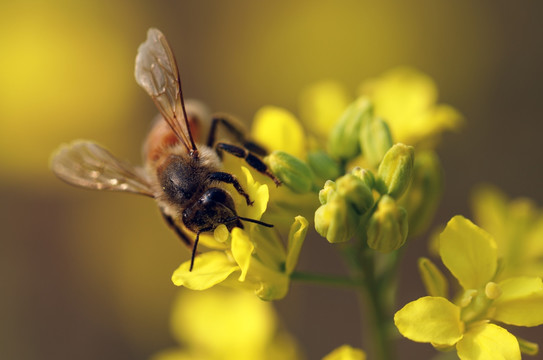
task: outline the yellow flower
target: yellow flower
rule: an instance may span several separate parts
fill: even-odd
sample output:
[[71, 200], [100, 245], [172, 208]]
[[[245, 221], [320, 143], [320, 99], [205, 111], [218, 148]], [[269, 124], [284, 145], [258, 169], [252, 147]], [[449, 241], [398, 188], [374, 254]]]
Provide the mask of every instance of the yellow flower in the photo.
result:
[[197, 292], [181, 291], [174, 303], [171, 319], [172, 332], [177, 341], [183, 347], [164, 350], [152, 357], [152, 360], [194, 360], [198, 359], [215, 360], [226, 360], [281, 359], [292, 360], [300, 358], [296, 344], [290, 335], [284, 331], [278, 330], [278, 321], [272, 305], [243, 292], [226, 289], [215, 289], [205, 292]]
[[[492, 236], [461, 216], [455, 216], [440, 235], [440, 255], [444, 264], [464, 289], [456, 301], [452, 302], [442, 296], [426, 296], [409, 303], [396, 313], [394, 319], [396, 326], [402, 335], [414, 341], [431, 343], [435, 347], [441, 350], [455, 346], [460, 359], [520, 359], [521, 350], [518, 339], [502, 327], [494, 323], [500, 323], [518, 326], [535, 326], [543, 324], [543, 283], [540, 277], [519, 276], [498, 280], [496, 274], [498, 267], [498, 252], [496, 244]], [[433, 294], [446, 292], [445, 277], [426, 259], [422, 264], [425, 283]]]
[[463, 121], [461, 114], [451, 106], [436, 103], [438, 92], [434, 81], [428, 76], [414, 69], [407, 67], [400, 67], [389, 70], [378, 78], [366, 80], [361, 84], [358, 95], [367, 96], [373, 101], [376, 115], [385, 119], [390, 127], [394, 140], [411, 145], [426, 145], [433, 146], [441, 132], [448, 130], [455, 130], [459, 128]]
[[[256, 112], [251, 129], [251, 138], [260, 144], [264, 145], [271, 155], [263, 159], [271, 168], [281, 165], [277, 158], [278, 151], [292, 155], [303, 165], [309, 166], [303, 162], [307, 159], [310, 140], [298, 119], [286, 109], [274, 106], [264, 106]], [[272, 184], [268, 178], [260, 174], [254, 174], [257, 180], [264, 183], [269, 184], [270, 201], [265, 217], [280, 230], [287, 230], [291, 223], [291, 219], [300, 214], [306, 218], [311, 218], [314, 211], [318, 204], [310, 179], [314, 177], [311, 173], [306, 174], [309, 180], [305, 181], [306, 185], [301, 192], [297, 184], [293, 184], [287, 179], [281, 179], [281, 170], [275, 169], [274, 173], [283, 181], [283, 185], [278, 187]]]
[[332, 128], [352, 100], [352, 97], [341, 83], [330, 80], [321, 81], [309, 86], [301, 93], [300, 100], [300, 115], [302, 121], [310, 133], [315, 135], [317, 138], [322, 140], [327, 139]]
[[[218, 227], [215, 231], [215, 242], [223, 245], [225, 249], [204, 252], [196, 256], [193, 270], [189, 272], [190, 260], [182, 264], [173, 272], [172, 280], [176, 286], [183, 286], [195, 290], [204, 290], [219, 284], [232, 287], [252, 290], [256, 295], [265, 300], [279, 299], [285, 296], [288, 291], [290, 276], [296, 265], [301, 247], [305, 238], [308, 224], [306, 219], [301, 216], [297, 216], [291, 226], [286, 249], [276, 230], [251, 223], [245, 223], [245, 229], [235, 228], [230, 233], [223, 227]], [[242, 169], [245, 174], [245, 189], [254, 201], [254, 205], [246, 208], [240, 207], [240, 211], [246, 211], [251, 219], [259, 220], [265, 210], [268, 199], [267, 185], [262, 185], [254, 180], [249, 170], [243, 167]]]
[[366, 360], [366, 354], [362, 350], [352, 347], [348, 345], [342, 345], [334, 350], [323, 358], [322, 360]]
[[260, 144], [264, 146], [269, 150], [279, 150], [284, 151], [290, 154], [303, 159], [306, 154], [306, 138], [304, 130], [300, 123], [292, 113], [285, 109], [273, 106], [264, 106], [258, 110], [255, 115], [251, 129], [252, 138]]
[[531, 199], [523, 198], [510, 200], [500, 191], [496, 188], [491, 186], [483, 186], [476, 190], [473, 197], [472, 205], [476, 222], [494, 236], [498, 249], [498, 254], [505, 264], [503, 271], [499, 274], [500, 278], [516, 275], [543, 276], [543, 211], [537, 208]]

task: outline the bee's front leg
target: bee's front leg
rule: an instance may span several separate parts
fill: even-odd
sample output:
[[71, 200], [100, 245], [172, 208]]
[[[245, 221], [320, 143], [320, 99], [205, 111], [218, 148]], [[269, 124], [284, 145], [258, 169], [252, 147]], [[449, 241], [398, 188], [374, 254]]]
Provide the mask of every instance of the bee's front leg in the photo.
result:
[[208, 180], [213, 181], [218, 181], [226, 183], [232, 184], [239, 194], [245, 197], [247, 205], [252, 205], [254, 201], [251, 201], [249, 196], [242, 187], [239, 182], [235, 176], [229, 173], [223, 172], [215, 172], [209, 175]]

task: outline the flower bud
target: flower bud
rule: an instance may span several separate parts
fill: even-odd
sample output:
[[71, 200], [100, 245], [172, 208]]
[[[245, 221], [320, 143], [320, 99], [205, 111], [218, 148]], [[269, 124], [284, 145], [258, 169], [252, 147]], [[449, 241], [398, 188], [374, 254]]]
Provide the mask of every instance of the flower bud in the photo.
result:
[[315, 223], [315, 228], [318, 233], [332, 243], [346, 242], [352, 237], [357, 227], [358, 216], [349, 204], [336, 195], [332, 196], [326, 204], [322, 205], [316, 210], [314, 219]]
[[297, 193], [306, 193], [312, 190], [314, 182], [314, 176], [309, 166], [301, 160], [289, 154], [282, 151], [273, 151], [266, 159], [274, 175], [281, 180], [281, 182], [291, 189], [293, 191]]
[[332, 130], [328, 143], [328, 148], [329, 154], [333, 157], [348, 161], [361, 153], [359, 137], [360, 127], [364, 118], [371, 116], [373, 111], [372, 103], [366, 98], [360, 98], [348, 106]]
[[376, 167], [381, 161], [388, 150], [392, 147], [393, 143], [391, 132], [386, 122], [380, 118], [374, 117], [367, 117], [361, 126], [360, 137], [360, 144], [364, 157], [372, 167]]
[[338, 179], [336, 182], [337, 192], [343, 199], [351, 204], [357, 212], [360, 215], [364, 214], [374, 203], [373, 195], [371, 189], [359, 178], [352, 174], [346, 174]]
[[327, 180], [325, 183], [324, 187], [319, 192], [319, 200], [322, 205], [326, 204], [329, 200], [331, 198], [332, 194], [336, 194], [336, 184], [335, 182], [331, 180]]
[[378, 190], [383, 194], [387, 194], [397, 200], [405, 191], [411, 182], [414, 164], [414, 147], [398, 143], [389, 149], [385, 155], [378, 169]]
[[448, 286], [447, 279], [435, 264], [431, 262], [428, 258], [423, 257], [418, 259], [418, 264], [419, 272], [423, 281], [427, 294], [431, 296], [437, 296], [447, 298], [448, 296]]
[[355, 167], [350, 173], [359, 178], [371, 189], [373, 189], [375, 185], [375, 178], [372, 172], [366, 169], [361, 168], [359, 167]]
[[410, 233], [414, 236], [421, 233], [427, 229], [432, 220], [441, 197], [443, 189], [443, 180], [442, 169], [438, 157], [434, 152], [428, 151], [429, 152], [418, 153], [414, 161], [413, 178], [410, 186], [400, 201], [400, 205], [406, 208], [409, 214], [409, 221]]
[[367, 232], [367, 241], [370, 248], [386, 253], [390, 252], [399, 248], [404, 244], [407, 238], [408, 230], [407, 212], [402, 208], [398, 206], [393, 198], [385, 194], [379, 202], [378, 207], [369, 220]]
[[517, 337], [517, 338], [521, 352], [528, 355], [533, 356], [537, 355], [539, 351], [539, 345], [536, 343]]
[[310, 152], [307, 156], [307, 160], [308, 164], [313, 171], [316, 176], [324, 180], [335, 179], [341, 175], [341, 169], [340, 165], [325, 152], [320, 150], [318, 151]]

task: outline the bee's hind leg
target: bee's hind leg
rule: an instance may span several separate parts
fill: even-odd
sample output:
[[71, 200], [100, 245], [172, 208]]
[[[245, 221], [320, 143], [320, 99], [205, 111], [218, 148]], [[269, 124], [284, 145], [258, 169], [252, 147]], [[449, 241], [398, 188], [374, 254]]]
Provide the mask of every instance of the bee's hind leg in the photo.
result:
[[244, 159], [248, 165], [273, 180], [277, 187], [281, 184], [281, 181], [271, 173], [266, 164], [259, 158], [246, 149], [235, 145], [223, 143], [217, 143], [215, 148], [218, 153], [225, 151], [237, 157]]

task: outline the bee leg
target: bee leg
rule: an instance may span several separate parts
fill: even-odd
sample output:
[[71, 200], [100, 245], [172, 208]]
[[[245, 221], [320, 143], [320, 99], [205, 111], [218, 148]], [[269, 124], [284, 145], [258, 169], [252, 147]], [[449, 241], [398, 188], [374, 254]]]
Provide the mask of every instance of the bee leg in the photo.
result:
[[220, 151], [225, 151], [237, 157], [245, 159], [246, 163], [253, 168], [273, 180], [277, 187], [281, 184], [281, 181], [271, 173], [266, 164], [259, 158], [247, 150], [241, 147], [235, 145], [223, 143], [217, 143], [215, 148], [220, 154]]
[[189, 238], [181, 229], [175, 222], [171, 216], [165, 214], [165, 213], [161, 212], [164, 219], [168, 225], [176, 234], [180, 239], [183, 242], [189, 247], [193, 246], [193, 243]]
[[214, 181], [218, 181], [226, 183], [232, 184], [239, 194], [245, 197], [247, 205], [252, 205], [254, 201], [251, 201], [249, 196], [242, 187], [239, 182], [235, 176], [229, 173], [223, 172], [215, 172], [211, 174], [210, 174], [208, 178], [209, 180]]
[[251, 152], [261, 156], [265, 156], [268, 154], [267, 150], [258, 144], [252, 141], [247, 139], [244, 131], [235, 125], [233, 121], [225, 116], [214, 116], [211, 125], [207, 142], [207, 147], [213, 147], [215, 144], [216, 134], [218, 129], [218, 125], [220, 124], [231, 133], [240, 144], [246, 149]]

